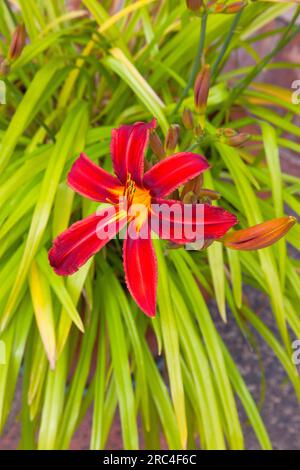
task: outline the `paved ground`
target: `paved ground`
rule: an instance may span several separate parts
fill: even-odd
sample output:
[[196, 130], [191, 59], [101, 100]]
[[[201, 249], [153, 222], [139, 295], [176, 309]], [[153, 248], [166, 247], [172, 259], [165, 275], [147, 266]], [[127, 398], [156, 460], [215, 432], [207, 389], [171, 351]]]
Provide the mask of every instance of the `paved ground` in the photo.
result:
[[[286, 379], [286, 374], [273, 353], [257, 334], [255, 334], [261, 353], [266, 386], [265, 397], [261, 410], [261, 414], [268, 431], [271, 440], [275, 449], [300, 449], [300, 409], [292, 386]], [[261, 370], [257, 354], [248, 346], [230, 313], [226, 326], [219, 319], [215, 308], [214, 314], [218, 328], [230, 350], [249, 388], [257, 403], [259, 402], [261, 385]], [[267, 298], [253, 289], [247, 288], [246, 290], [250, 305], [256, 313], [273, 332], [277, 332]], [[254, 434], [243, 418], [247, 450], [259, 448]]]

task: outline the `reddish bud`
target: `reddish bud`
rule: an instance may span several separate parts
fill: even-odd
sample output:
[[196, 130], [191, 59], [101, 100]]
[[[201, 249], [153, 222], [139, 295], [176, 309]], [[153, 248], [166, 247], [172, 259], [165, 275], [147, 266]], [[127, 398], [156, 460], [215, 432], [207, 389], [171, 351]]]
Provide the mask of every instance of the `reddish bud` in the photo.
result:
[[222, 3], [218, 3], [214, 5], [213, 6], [212, 4], [214, 13], [222, 13], [224, 10], [226, 6], [224, 6], [226, 5]]
[[257, 225], [252, 227], [228, 233], [223, 237], [222, 242], [229, 248], [237, 250], [258, 250], [270, 246], [286, 235], [291, 228], [296, 223], [296, 219], [291, 216], [274, 219]]
[[13, 34], [8, 54], [8, 58], [11, 60], [15, 60], [20, 56], [23, 49], [25, 45], [26, 37], [26, 32], [25, 27], [23, 24], [19, 24], [21, 25], [18, 25], [14, 33]]
[[187, 108], [185, 108], [182, 115], [182, 120], [183, 124], [186, 129], [193, 129], [194, 127], [194, 119], [193, 114], [191, 110]]
[[198, 195], [199, 198], [207, 198], [211, 200], [217, 200], [221, 197], [219, 193], [213, 190], [203, 188], [199, 190]]
[[163, 144], [162, 144], [161, 140], [156, 132], [157, 131], [152, 130], [150, 133], [149, 143], [152, 150], [155, 155], [160, 159], [164, 158], [166, 156]]
[[182, 200], [184, 198], [186, 194], [191, 193], [197, 196], [201, 190], [201, 189], [203, 182], [203, 175], [201, 174], [189, 181], [185, 184], [182, 191], [181, 196]]
[[203, 128], [199, 125], [196, 125], [194, 129], [194, 133], [195, 137], [200, 138], [200, 137], [202, 138], [205, 134], [205, 132]]
[[216, 3], [216, 1], [211, 1], [207, 3], [208, 10], [214, 13], [222, 13], [229, 14], [236, 13], [246, 6], [247, 5], [247, 1], [240, 1], [232, 3], [228, 5], [224, 3]]
[[181, 199], [184, 204], [196, 204], [198, 201], [198, 199], [196, 195], [192, 192], [187, 192], [189, 193], [185, 193], [183, 197], [181, 194]]
[[233, 129], [229, 128], [225, 128], [223, 129], [222, 130], [222, 134], [227, 137], [231, 137], [237, 135], [237, 132]]
[[194, 94], [195, 108], [198, 113], [202, 115], [205, 114], [206, 109], [209, 91], [210, 83], [210, 65], [206, 64], [202, 68], [197, 77], [195, 81], [194, 90]]
[[171, 125], [167, 133], [165, 141], [165, 150], [168, 151], [172, 151], [176, 148], [179, 138], [180, 127], [178, 124], [174, 124], [172, 125]]
[[9, 72], [9, 65], [6, 59], [2, 56], [0, 56], [0, 77], [8, 74]]
[[246, 6], [247, 2], [245, 1], [238, 1], [240, 2], [235, 2], [224, 7], [223, 13], [233, 14], [238, 12]]
[[187, 8], [194, 12], [199, 12], [199, 11], [203, 5], [203, 0], [186, 0], [186, 2]]
[[146, 158], [144, 161], [144, 170], [145, 172], [149, 170], [150, 170], [150, 169], [152, 166], [151, 162], [149, 162]]
[[233, 147], [240, 147], [244, 145], [251, 137], [251, 135], [250, 134], [242, 133], [238, 133], [238, 134], [231, 136], [227, 138], [227, 144]]

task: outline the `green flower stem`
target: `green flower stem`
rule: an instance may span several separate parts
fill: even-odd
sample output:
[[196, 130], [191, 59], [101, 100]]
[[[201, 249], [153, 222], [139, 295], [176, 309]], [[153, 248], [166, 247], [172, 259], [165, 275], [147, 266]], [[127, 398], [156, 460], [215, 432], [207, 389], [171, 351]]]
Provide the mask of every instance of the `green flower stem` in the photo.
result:
[[208, 15], [207, 12], [204, 12], [201, 18], [201, 27], [199, 41], [198, 49], [193, 67], [187, 84], [180, 98], [173, 111], [172, 115], [176, 115], [183, 101], [187, 96], [189, 91], [195, 80], [197, 73], [199, 70], [204, 49], [207, 20]]
[[230, 29], [221, 49], [221, 50], [213, 65], [211, 69], [211, 83], [214, 83], [218, 70], [219, 66], [221, 63], [230, 44], [232, 38], [234, 34], [239, 21], [242, 15], [243, 11], [243, 9], [241, 9], [235, 16], [235, 17], [231, 25]]

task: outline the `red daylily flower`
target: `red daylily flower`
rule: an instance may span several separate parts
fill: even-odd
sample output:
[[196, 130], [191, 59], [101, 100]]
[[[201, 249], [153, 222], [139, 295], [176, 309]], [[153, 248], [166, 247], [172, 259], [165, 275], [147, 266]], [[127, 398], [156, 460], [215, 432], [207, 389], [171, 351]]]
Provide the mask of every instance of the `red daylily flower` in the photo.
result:
[[[177, 243], [186, 243], [195, 241], [194, 230], [201, 226], [204, 240], [221, 238], [237, 222], [236, 217], [223, 209], [206, 204], [191, 204], [189, 213], [183, 219], [171, 211], [161, 212], [156, 209], [162, 205], [168, 208], [174, 204], [184, 211], [186, 205], [179, 201], [163, 199], [180, 186], [210, 167], [204, 156], [188, 152], [182, 152], [163, 159], [144, 174], [144, 158], [150, 132], [157, 124], [153, 119], [150, 123], [137, 123], [133, 125], [124, 125], [112, 131], [111, 152], [115, 176], [110, 174], [95, 164], [83, 154], [75, 161], [68, 176], [68, 183], [76, 191], [86, 197], [99, 202], [109, 202], [111, 205], [76, 223], [56, 238], [49, 253], [49, 262], [58, 275], [69, 275], [75, 272], [93, 255], [97, 252], [125, 226], [127, 231], [123, 246], [124, 271], [128, 288], [135, 301], [148, 316], [152, 317], [156, 314], [157, 262], [151, 238], [151, 230], [155, 231], [161, 238], [165, 238]], [[193, 235], [177, 235], [177, 228], [188, 229], [189, 234], [192, 228]], [[133, 205], [142, 206], [145, 210], [138, 214], [131, 211]], [[199, 205], [202, 210], [202, 217], [200, 221], [195, 217]], [[126, 198], [126, 205], [119, 199]]]

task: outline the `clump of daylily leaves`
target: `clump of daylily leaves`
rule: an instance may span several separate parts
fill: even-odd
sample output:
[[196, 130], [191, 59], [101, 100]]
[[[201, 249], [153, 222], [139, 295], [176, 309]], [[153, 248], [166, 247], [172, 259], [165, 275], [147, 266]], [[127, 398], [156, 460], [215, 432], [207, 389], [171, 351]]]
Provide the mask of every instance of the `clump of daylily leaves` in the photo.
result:
[[[71, 275], [76, 271], [120, 232], [124, 235], [123, 258], [125, 277], [128, 289], [136, 302], [146, 315], [154, 317], [156, 313], [157, 271], [157, 262], [152, 240], [153, 233], [176, 246], [192, 245], [203, 250], [216, 241], [222, 242], [228, 248], [238, 250], [257, 250], [273, 244], [287, 233], [297, 220], [291, 216], [274, 219], [242, 230], [231, 230], [238, 222], [237, 216], [211, 203], [220, 197], [215, 191], [203, 187], [203, 172], [211, 167], [204, 156], [190, 151], [175, 153], [179, 138], [180, 125], [171, 124], [163, 144], [156, 131], [156, 118], [148, 123], [140, 122], [130, 125], [122, 125], [112, 131], [111, 146], [111, 155], [115, 176], [93, 163], [83, 152], [74, 163], [68, 175], [68, 183], [71, 188], [83, 196], [106, 205], [90, 216], [74, 224], [56, 238], [49, 253], [50, 264], [58, 275]], [[200, 71], [196, 77], [194, 87], [195, 113], [185, 107], [182, 114], [184, 128], [193, 132], [196, 140], [206, 138], [205, 124], [207, 104], [210, 85], [210, 65], [203, 63]], [[233, 13], [244, 7], [245, 2], [237, 2], [228, 6], [213, 1], [204, 6], [203, 1], [191, 0], [186, 3], [192, 11], [201, 14], [204, 8], [208, 13], [212, 8], [216, 12]], [[239, 133], [229, 128], [219, 128], [213, 138], [234, 147], [243, 146], [250, 138], [249, 134]], [[148, 142], [158, 161], [153, 166], [145, 157]]]

